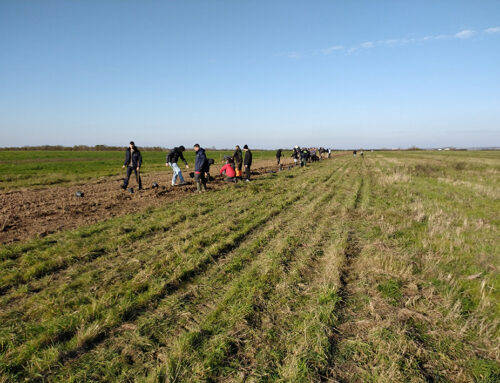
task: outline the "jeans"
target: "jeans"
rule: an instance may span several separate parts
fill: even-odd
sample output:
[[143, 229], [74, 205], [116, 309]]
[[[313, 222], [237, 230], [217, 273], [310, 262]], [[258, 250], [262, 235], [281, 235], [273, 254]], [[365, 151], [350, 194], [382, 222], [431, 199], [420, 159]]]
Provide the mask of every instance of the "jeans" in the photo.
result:
[[249, 180], [250, 180], [251, 173], [250, 166], [245, 166], [245, 171], [246, 179]]
[[174, 186], [178, 176], [181, 184], [185, 183], [185, 181], [182, 175], [181, 170], [178, 165], [177, 163], [169, 163], [173, 171], [172, 186]]
[[132, 172], [134, 172], [136, 177], [136, 182], [137, 180], [139, 190], [143, 189], [142, 188], [142, 182], [140, 177], [140, 173], [138, 172], [136, 168], [129, 166], [127, 168], [126, 178], [124, 178], [124, 182], [122, 186], [124, 189], [128, 186], [130, 175], [131, 177]]

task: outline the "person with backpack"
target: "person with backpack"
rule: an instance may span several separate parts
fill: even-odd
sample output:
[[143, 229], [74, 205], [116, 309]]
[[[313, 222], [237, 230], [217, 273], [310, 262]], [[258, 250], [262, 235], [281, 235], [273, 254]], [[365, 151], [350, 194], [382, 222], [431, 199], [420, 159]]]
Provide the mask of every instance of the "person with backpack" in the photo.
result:
[[131, 141], [125, 153], [125, 160], [122, 168], [126, 168], [126, 175], [121, 186], [122, 190], [127, 188], [132, 171], [135, 173], [136, 179], [138, 185], [138, 189], [142, 191], [142, 181], [140, 175], [140, 168], [142, 164], [142, 156], [140, 150], [136, 147], [134, 142]]
[[173, 148], [168, 154], [166, 158], [166, 167], [170, 166], [172, 168], [173, 172], [172, 182], [172, 186], [175, 186], [177, 178], [179, 178], [180, 184], [178, 185], [185, 185], [186, 183], [182, 175], [181, 169], [179, 167], [177, 163], [180, 158], [184, 163], [186, 168], [189, 168], [188, 164], [183, 155], [184, 150], [185, 152], [185, 147], [181, 145], [181, 146]]
[[244, 148], [245, 153], [244, 162], [245, 169], [246, 181], [249, 182], [250, 180], [251, 173], [252, 157], [252, 153], [248, 147], [248, 145], [244, 145], [243, 150]]
[[282, 149], [278, 149], [276, 153], [276, 158], [278, 167], [280, 165], [280, 161], [282, 154]]
[[206, 175], [209, 171], [209, 167], [208, 160], [206, 156], [205, 151], [199, 144], [195, 144], [193, 148], [196, 153], [195, 162], [194, 176], [197, 189], [198, 192], [206, 192], [206, 184], [207, 180]]
[[235, 169], [236, 177], [240, 179], [242, 179], [242, 169], [243, 159], [242, 152], [239, 146], [240, 145], [236, 145], [235, 151], [233, 155], [233, 157], [235, 164]]

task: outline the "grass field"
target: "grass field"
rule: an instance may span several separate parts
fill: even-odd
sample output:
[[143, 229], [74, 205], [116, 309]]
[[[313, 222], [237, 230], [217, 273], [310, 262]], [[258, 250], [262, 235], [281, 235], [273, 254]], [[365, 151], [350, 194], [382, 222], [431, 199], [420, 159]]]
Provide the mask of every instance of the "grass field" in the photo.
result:
[[[500, 382], [500, 152], [387, 152], [367, 153], [365, 159], [346, 156], [262, 177], [249, 184], [241, 183], [200, 195], [193, 195], [164, 206], [0, 248], [0, 381], [87, 382], [100, 381], [137, 382]], [[121, 164], [122, 153], [95, 153], [86, 173], [55, 176], [68, 182], [102, 174]], [[5, 182], [4, 189], [39, 185], [54, 162], [43, 162], [37, 175]], [[164, 153], [144, 153], [149, 165], [158, 154], [158, 169], [164, 166]], [[22, 158], [0, 159], [23, 169]]]
[[[91, 180], [100, 177], [117, 175], [123, 173], [121, 167], [125, 158], [124, 151], [30, 151], [0, 150], [0, 191], [5, 191], [31, 187], [44, 187], [52, 185], [60, 185]], [[141, 171], [145, 174], [164, 170], [166, 158], [168, 151], [142, 151], [143, 165]], [[275, 158], [275, 151], [256, 151], [252, 153], [255, 161]], [[222, 162], [224, 155], [232, 155], [234, 151], [213, 151], [207, 150], [207, 157]], [[186, 150], [185, 157], [189, 164], [194, 166], [195, 152]], [[283, 155], [290, 156], [291, 152], [284, 151]]]

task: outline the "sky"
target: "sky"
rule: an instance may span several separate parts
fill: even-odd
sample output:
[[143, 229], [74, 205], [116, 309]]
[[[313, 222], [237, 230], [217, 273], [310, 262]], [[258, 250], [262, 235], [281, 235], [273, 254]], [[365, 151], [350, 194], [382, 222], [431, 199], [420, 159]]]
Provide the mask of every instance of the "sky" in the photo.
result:
[[259, 148], [302, 146], [320, 146], [344, 149], [352, 148], [463, 147], [500, 146], [500, 0], [389, 1], [197, 0], [169, 1], [133, 0], [0, 0], [0, 147], [46, 145], [127, 145], [131, 139], [139, 146], [191, 146], [196, 142], [205, 147], [232, 148], [236, 144]]

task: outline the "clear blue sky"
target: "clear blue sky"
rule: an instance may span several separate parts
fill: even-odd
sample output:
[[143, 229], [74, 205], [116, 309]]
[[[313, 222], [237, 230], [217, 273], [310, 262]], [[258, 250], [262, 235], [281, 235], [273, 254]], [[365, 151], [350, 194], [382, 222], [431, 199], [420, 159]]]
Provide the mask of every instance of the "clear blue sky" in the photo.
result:
[[500, 146], [500, 1], [415, 1], [217, 1], [78, 0], [56, 1], [32, 0], [1, 0], [0, 5], [0, 146], [98, 144], [125, 145], [133, 138], [138, 146], [190, 146], [198, 141], [202, 146], [233, 147], [235, 143], [264, 148], [287, 147], [294, 145], [320, 145], [338, 148], [373, 147]]

